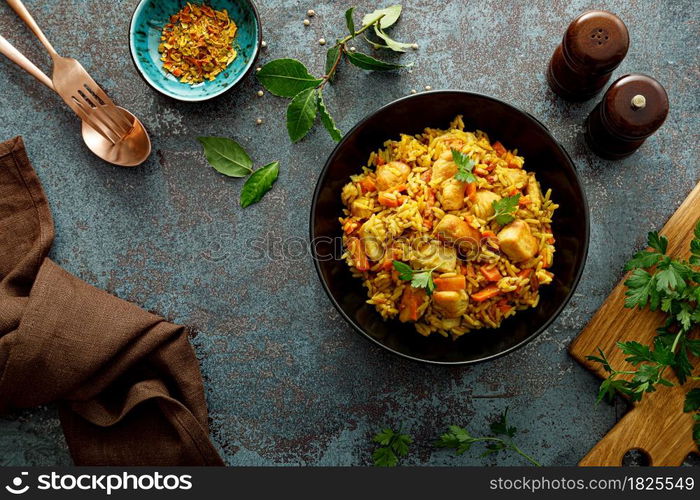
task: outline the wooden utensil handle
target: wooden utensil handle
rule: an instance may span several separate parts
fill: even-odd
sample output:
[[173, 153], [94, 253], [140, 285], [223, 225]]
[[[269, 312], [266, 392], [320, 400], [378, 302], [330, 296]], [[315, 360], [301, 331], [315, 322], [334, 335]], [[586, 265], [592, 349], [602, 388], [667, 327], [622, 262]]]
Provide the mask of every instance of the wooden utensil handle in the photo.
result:
[[48, 51], [52, 57], [57, 56], [56, 52], [38, 25], [22, 2], [19, 0], [6, 0], [7, 2], [28, 27], [31, 29]]
[[38, 80], [52, 90], [54, 89], [51, 79], [37, 67], [9, 42], [0, 35], [0, 52]]

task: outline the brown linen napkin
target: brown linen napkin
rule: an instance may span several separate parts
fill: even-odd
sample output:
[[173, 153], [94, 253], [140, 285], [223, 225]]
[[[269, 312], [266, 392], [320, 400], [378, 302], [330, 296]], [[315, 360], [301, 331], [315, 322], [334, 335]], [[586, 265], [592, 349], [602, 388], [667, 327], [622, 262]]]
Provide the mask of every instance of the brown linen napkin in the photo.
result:
[[11, 408], [24, 408], [59, 401], [61, 420], [71, 454], [77, 465], [152, 465], [224, 465], [208, 437], [207, 412], [199, 366], [185, 329], [93, 287], [73, 276], [46, 257], [55, 235], [48, 204], [38, 179], [27, 157], [20, 137], [0, 144], [0, 414]]

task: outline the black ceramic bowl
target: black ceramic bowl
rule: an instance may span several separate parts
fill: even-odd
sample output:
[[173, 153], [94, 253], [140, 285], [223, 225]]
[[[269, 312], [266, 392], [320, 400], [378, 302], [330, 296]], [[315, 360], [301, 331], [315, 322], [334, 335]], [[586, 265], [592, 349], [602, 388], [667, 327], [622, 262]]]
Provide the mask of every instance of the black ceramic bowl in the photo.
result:
[[[375, 343], [396, 354], [415, 360], [437, 364], [466, 364], [487, 360], [509, 352], [525, 344], [547, 328], [567, 304], [581, 276], [587, 254], [589, 238], [589, 215], [587, 201], [575, 168], [568, 154], [541, 123], [530, 115], [508, 104], [487, 96], [461, 91], [433, 91], [403, 98], [387, 105], [367, 117], [346, 134], [327, 160], [318, 180], [312, 204], [310, 227], [315, 265], [325, 289], [342, 316], [359, 332]], [[451, 120], [458, 114], [463, 114], [466, 130], [484, 130], [493, 142], [498, 140], [524, 157], [526, 170], [535, 172], [544, 190], [551, 188], [553, 200], [561, 206], [554, 214], [552, 227], [556, 242], [556, 252], [552, 271], [555, 275], [554, 283], [540, 288], [540, 304], [535, 308], [520, 312], [504, 321], [499, 328], [473, 331], [454, 341], [435, 335], [426, 338], [418, 334], [411, 323], [404, 324], [396, 320], [383, 320], [373, 306], [366, 304], [366, 290], [359, 279], [353, 278], [345, 262], [339, 259], [338, 243], [343, 235], [337, 218], [342, 215], [341, 190], [350, 175], [358, 173], [372, 151], [379, 149], [386, 140], [398, 138], [401, 133], [413, 134], [421, 132], [425, 127], [447, 128]]]

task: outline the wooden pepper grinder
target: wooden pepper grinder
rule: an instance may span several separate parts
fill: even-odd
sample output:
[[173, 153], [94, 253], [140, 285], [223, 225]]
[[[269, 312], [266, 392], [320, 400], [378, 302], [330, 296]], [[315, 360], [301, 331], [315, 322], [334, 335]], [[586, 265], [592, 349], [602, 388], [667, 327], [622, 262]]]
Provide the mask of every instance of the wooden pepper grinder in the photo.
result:
[[625, 24], [615, 15], [606, 11], [594, 10], [583, 13], [570, 24], [565, 33], [561, 44], [556, 48], [548, 66], [547, 77], [548, 82], [553, 91], [563, 98], [574, 101], [581, 101], [591, 98], [602, 89], [609, 79], [614, 69], [622, 62], [629, 48], [629, 35]]
[[589, 146], [596, 154], [607, 159], [620, 159], [630, 155], [665, 122], [669, 109], [668, 97], [664, 88], [659, 82], [648, 76], [640, 74], [628, 74], [615, 81], [606, 92], [601, 102], [597, 104], [586, 120], [586, 139]]

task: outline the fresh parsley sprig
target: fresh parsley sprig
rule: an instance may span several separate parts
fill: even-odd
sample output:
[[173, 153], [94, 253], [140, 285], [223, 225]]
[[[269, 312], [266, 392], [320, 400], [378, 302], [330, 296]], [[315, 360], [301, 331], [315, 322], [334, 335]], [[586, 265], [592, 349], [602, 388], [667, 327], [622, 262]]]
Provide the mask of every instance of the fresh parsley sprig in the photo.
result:
[[409, 450], [409, 446], [413, 441], [411, 437], [407, 434], [403, 434], [400, 430], [396, 432], [387, 427], [374, 436], [373, 441], [381, 446], [375, 449], [372, 455], [374, 465], [382, 467], [395, 467], [398, 463], [399, 459], [407, 455]]
[[517, 433], [517, 428], [508, 424], [507, 416], [508, 408], [504, 412], [498, 416], [498, 418], [490, 424], [491, 435], [487, 436], [479, 437], [472, 436], [467, 429], [456, 425], [449, 426], [448, 431], [440, 436], [439, 440], [434, 445], [440, 448], [447, 448], [454, 449], [456, 454], [460, 455], [470, 450], [473, 445], [480, 442], [486, 443], [486, 447], [481, 456], [486, 456], [497, 453], [501, 451], [510, 450], [520, 455], [532, 464], [536, 466], [542, 466], [539, 462], [529, 455], [524, 452], [514, 443], [513, 439]]
[[512, 196], [503, 198], [499, 200], [495, 200], [491, 203], [494, 210], [494, 215], [489, 219], [491, 220], [495, 219], [499, 225], [507, 225], [515, 219], [515, 212], [517, 211], [518, 205], [521, 196], [519, 193]]
[[404, 281], [410, 281], [412, 286], [415, 288], [424, 288], [429, 296], [431, 295], [435, 289], [435, 284], [432, 277], [432, 273], [436, 268], [430, 269], [415, 270], [410, 266], [400, 261], [394, 260], [393, 265], [396, 270], [399, 274], [399, 278]]
[[398, 52], [405, 52], [405, 48], [410, 45], [392, 40], [385, 31], [394, 25], [399, 19], [402, 9], [402, 5], [394, 5], [383, 9], [379, 9], [363, 17], [361, 27], [357, 30], [354, 19], [354, 7], [345, 11], [345, 20], [349, 34], [339, 40], [327, 51], [324, 75], [320, 77], [313, 76], [302, 62], [295, 59], [286, 58], [273, 60], [262, 67], [256, 76], [262, 85], [271, 93], [277, 96], [291, 99], [287, 112], [287, 131], [292, 142], [297, 142], [307, 135], [313, 126], [318, 116], [333, 140], [339, 141], [343, 134], [337, 127], [323, 99], [323, 90], [325, 85], [333, 80], [343, 58], [355, 66], [365, 70], [376, 71], [396, 70], [407, 66], [380, 60], [354, 49], [350, 50], [346, 44], [371, 29], [383, 43], [377, 43], [365, 38], [375, 49], [386, 49]]
[[[690, 247], [691, 257], [688, 261], [667, 257], [668, 239], [655, 232], [648, 233], [648, 245], [651, 249], [638, 252], [626, 265], [625, 270], [632, 272], [624, 284], [627, 288], [625, 307], [641, 309], [648, 307], [652, 311], [659, 310], [667, 314], [663, 325], [658, 328], [652, 345], [644, 345], [636, 341], [618, 342], [617, 346], [627, 356], [626, 361], [633, 365], [634, 370], [617, 370], [611, 366], [604, 352], [598, 348], [598, 356], [592, 355], [586, 358], [601, 364], [608, 376], [601, 384], [597, 400], [612, 399], [618, 391], [634, 401], [640, 401], [644, 394], [655, 391], [658, 385], [673, 386], [673, 382], [664, 377], [665, 371], [670, 367], [682, 385], [692, 376], [693, 366], [690, 361], [690, 355], [700, 356], [700, 339], [691, 339], [689, 334], [700, 322], [700, 268], [700, 220], [697, 221]], [[687, 393], [685, 411], [699, 411], [700, 395], [693, 390]], [[700, 417], [696, 413], [694, 439], [700, 444]]]
[[476, 176], [472, 173], [475, 163], [469, 156], [455, 149], [451, 149], [453, 160], [457, 166], [458, 170], [454, 177], [458, 181], [469, 183], [476, 182]]

